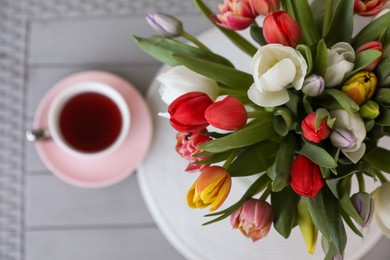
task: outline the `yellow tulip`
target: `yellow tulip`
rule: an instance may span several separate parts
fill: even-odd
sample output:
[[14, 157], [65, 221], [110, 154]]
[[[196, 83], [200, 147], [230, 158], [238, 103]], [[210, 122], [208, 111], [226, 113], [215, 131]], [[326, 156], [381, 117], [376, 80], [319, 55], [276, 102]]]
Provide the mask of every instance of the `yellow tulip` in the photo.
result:
[[377, 84], [377, 79], [374, 73], [366, 71], [360, 71], [348, 79], [345, 83], [341, 90], [356, 103], [359, 105], [363, 104], [367, 100], [371, 98], [376, 88]]
[[314, 224], [309, 214], [306, 203], [302, 200], [300, 200], [298, 204], [298, 217], [297, 221], [305, 242], [306, 244], [307, 250], [309, 254], [313, 254], [315, 250], [317, 239], [318, 234], [318, 230]]
[[210, 205], [210, 211], [214, 211], [220, 207], [226, 199], [230, 191], [231, 187], [231, 177], [227, 171], [223, 167], [217, 166], [210, 166], [203, 170], [203, 171], [187, 193], [187, 203], [189, 207], [194, 208], [204, 208]]
[[369, 119], [374, 119], [379, 116], [380, 113], [379, 104], [372, 100], [367, 100], [360, 108], [359, 113], [361, 116], [361, 117]]

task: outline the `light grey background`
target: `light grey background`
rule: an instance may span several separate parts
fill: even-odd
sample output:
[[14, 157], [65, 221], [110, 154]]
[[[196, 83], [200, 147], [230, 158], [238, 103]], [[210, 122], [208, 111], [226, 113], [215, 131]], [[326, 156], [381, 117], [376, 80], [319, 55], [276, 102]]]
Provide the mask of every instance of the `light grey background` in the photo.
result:
[[[31, 126], [35, 110], [46, 91], [62, 78], [75, 72], [86, 70], [103, 70], [115, 73], [131, 82], [144, 94], [161, 64], [139, 51], [131, 39], [131, 35], [147, 36], [153, 33], [144, 20], [144, 15], [147, 11], [157, 9], [175, 14], [183, 20], [188, 31], [196, 34], [210, 27], [209, 23], [200, 16], [190, 0], [162, 0], [158, 1], [144, 0], [51, 0], [0, 0], [0, 259], [56, 260], [157, 259], [183, 259], [164, 237], [152, 219], [141, 196], [135, 174], [118, 184], [107, 188], [97, 189], [83, 189], [71, 186], [54, 177], [41, 162], [33, 145], [24, 141], [24, 130]], [[389, 240], [383, 239], [364, 259], [390, 259]], [[218, 1], [212, 0], [210, 5], [215, 5]]]

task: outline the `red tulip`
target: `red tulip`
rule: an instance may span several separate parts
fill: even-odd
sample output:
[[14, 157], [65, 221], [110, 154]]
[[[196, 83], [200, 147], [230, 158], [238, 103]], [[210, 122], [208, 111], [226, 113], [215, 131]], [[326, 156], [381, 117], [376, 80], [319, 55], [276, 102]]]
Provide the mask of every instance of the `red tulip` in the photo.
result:
[[247, 28], [253, 23], [255, 18], [257, 14], [253, 8], [250, 0], [224, 0], [224, 3], [219, 5], [220, 14], [216, 14], [211, 16], [211, 20], [212, 19], [220, 26], [233, 30], [242, 30]]
[[246, 124], [247, 120], [247, 112], [245, 108], [242, 103], [235, 98], [231, 96], [227, 96], [227, 97], [220, 101], [215, 102], [206, 109], [205, 113], [205, 117], [208, 123], [213, 126], [220, 129], [225, 130], [236, 130], [242, 128]]
[[324, 118], [317, 129], [315, 127], [315, 123], [316, 113], [312, 112], [302, 121], [301, 125], [303, 136], [308, 140], [312, 142], [317, 143], [321, 142], [321, 140], [325, 139], [330, 135], [331, 131], [331, 130], [327, 125], [327, 118]]
[[263, 33], [265, 40], [269, 43], [279, 43], [283, 45], [288, 46], [295, 47], [299, 43], [301, 35], [301, 31], [299, 26], [295, 20], [285, 11], [276, 11], [266, 16], [263, 23]]
[[[367, 50], [377, 50], [381, 52], [383, 52], [383, 48], [381, 42], [379, 41], [370, 41], [372, 42], [368, 42], [360, 46], [356, 51], [356, 53], [358, 53]], [[375, 61], [365, 68], [363, 70], [372, 72], [381, 60], [382, 57], [380, 57], [375, 60]]]
[[251, 238], [253, 242], [258, 240], [267, 235], [272, 225], [275, 216], [272, 209], [271, 205], [265, 201], [256, 199], [249, 199], [238, 209], [230, 216], [230, 221], [233, 228], [239, 228], [242, 233], [247, 237]]
[[204, 113], [208, 106], [212, 104], [213, 102], [208, 95], [200, 92], [190, 92], [181, 96], [176, 99], [169, 105], [168, 110], [170, 117], [170, 122], [173, 127], [180, 132], [193, 132], [200, 131], [207, 127], [208, 123], [204, 117]]
[[315, 197], [322, 188], [324, 184], [324, 180], [321, 174], [320, 167], [308, 158], [302, 155], [298, 155], [293, 162], [291, 169], [291, 173], [290, 174], [291, 180], [290, 184], [293, 190], [299, 195], [311, 198]]
[[255, 11], [260, 14], [263, 15], [267, 15], [272, 12], [279, 10], [280, 6], [280, 0], [251, 0], [252, 5]]
[[207, 156], [192, 157], [196, 154], [202, 152], [202, 151], [198, 146], [213, 139], [198, 132], [194, 132], [188, 133], [179, 132], [176, 136], [177, 143], [176, 144], [176, 150], [181, 156], [189, 161], [189, 163], [186, 169], [187, 172], [191, 172], [199, 170], [201, 171], [209, 165], [205, 164], [195, 164], [195, 162], [205, 159]]
[[354, 0], [354, 12], [359, 15], [364, 16], [374, 16], [376, 15], [381, 11], [383, 6], [386, 2], [386, 0]]

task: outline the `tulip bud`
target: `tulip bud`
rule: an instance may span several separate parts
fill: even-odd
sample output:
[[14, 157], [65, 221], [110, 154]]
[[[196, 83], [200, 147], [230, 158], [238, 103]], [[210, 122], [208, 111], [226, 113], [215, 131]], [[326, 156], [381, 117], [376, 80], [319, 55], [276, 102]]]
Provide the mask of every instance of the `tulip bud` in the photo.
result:
[[299, 26], [295, 20], [285, 11], [276, 11], [266, 16], [263, 23], [263, 33], [265, 40], [269, 43], [279, 43], [283, 45], [288, 46], [295, 47], [299, 43], [301, 35], [301, 31]]
[[319, 166], [310, 160], [310, 159], [303, 155], [298, 155], [295, 159], [292, 164], [290, 176], [291, 180], [290, 184], [293, 190], [299, 195], [311, 198], [315, 197], [322, 188], [324, 184], [324, 180], [321, 174]]
[[258, 240], [267, 235], [272, 225], [274, 219], [275, 217], [271, 205], [265, 201], [252, 198], [248, 200], [238, 209], [230, 216], [230, 221], [233, 228], [239, 228], [242, 233], [247, 237], [251, 238], [253, 242]]
[[[383, 50], [381, 42], [377, 41], [370, 41], [372, 42], [368, 42], [360, 46], [356, 51], [356, 53], [359, 53], [366, 50], [377, 50], [381, 52], [383, 52]], [[365, 68], [362, 70], [369, 71], [373, 71], [380, 61], [382, 57], [378, 57], [375, 61]]]
[[363, 220], [363, 224], [358, 223], [363, 227], [365, 227], [369, 225], [372, 219], [372, 217], [374, 210], [374, 202], [370, 194], [369, 194], [365, 192], [359, 192], [352, 195], [351, 200], [358, 214], [361, 216]]
[[241, 30], [245, 29], [251, 25], [254, 21], [257, 14], [253, 8], [252, 9], [251, 0], [224, 0], [224, 2], [218, 5], [221, 14], [212, 15], [210, 18], [218, 25], [226, 28], [232, 30]]
[[321, 76], [314, 74], [312, 74], [305, 79], [303, 83], [302, 92], [307, 95], [313, 97], [321, 95], [324, 90], [325, 86], [325, 84], [324, 80]]
[[247, 112], [245, 108], [242, 103], [235, 98], [231, 96], [227, 96], [227, 97], [220, 101], [215, 102], [206, 109], [205, 113], [205, 117], [208, 123], [213, 126], [220, 129], [225, 130], [237, 130], [241, 128], [246, 125], [247, 119]]
[[373, 194], [373, 197], [375, 205], [374, 216], [377, 223], [380, 228], [385, 235], [389, 238], [390, 238], [390, 205], [389, 201], [390, 195], [390, 182], [387, 182], [382, 184], [382, 186], [375, 190]]
[[364, 118], [372, 120], [379, 116], [380, 112], [378, 103], [372, 100], [368, 100], [360, 107], [359, 114]]
[[279, 10], [280, 6], [280, 0], [251, 0], [252, 6], [256, 12], [260, 14], [265, 16], [272, 12]]
[[189, 161], [189, 163], [186, 169], [187, 172], [191, 172], [199, 170], [201, 171], [209, 165], [205, 164], [195, 164], [195, 162], [206, 159], [208, 157], [206, 156], [193, 157], [193, 155], [197, 154], [203, 151], [203, 150], [199, 148], [199, 144], [200, 145], [213, 139], [198, 132], [193, 132], [187, 133], [179, 132], [176, 136], [177, 143], [176, 144], [176, 152]]
[[316, 129], [315, 125], [316, 117], [316, 113], [312, 112], [302, 121], [301, 125], [303, 136], [308, 140], [315, 143], [318, 143], [325, 139], [330, 135], [331, 131], [329, 127], [327, 125], [327, 118], [324, 118], [321, 122], [318, 128]]
[[386, 0], [374, 0], [376, 1], [370, 0], [354, 0], [354, 12], [359, 15], [364, 16], [374, 16], [376, 15], [382, 10], [383, 6], [386, 2]]
[[318, 234], [318, 230], [312, 220], [309, 214], [306, 203], [302, 200], [300, 200], [298, 204], [297, 213], [298, 211], [297, 221], [306, 244], [307, 250], [309, 254], [313, 254], [315, 250], [317, 239]]
[[199, 92], [190, 92], [181, 96], [172, 102], [168, 108], [168, 111], [170, 115], [170, 122], [173, 127], [180, 132], [193, 132], [200, 131], [207, 127], [208, 123], [204, 116], [205, 111], [209, 105], [210, 105], [214, 102], [206, 94]]
[[227, 171], [223, 167], [217, 166], [210, 166], [204, 169], [190, 189], [187, 194], [187, 203], [189, 207], [194, 208], [202, 208], [210, 206], [210, 211], [214, 211], [220, 207], [226, 199], [230, 191], [231, 187], [231, 177]]
[[180, 36], [184, 32], [182, 22], [173, 16], [162, 13], [156, 12], [149, 12], [146, 17], [146, 19], [149, 24], [153, 29], [162, 34], [168, 37], [176, 37]]
[[348, 79], [345, 83], [341, 90], [350, 98], [359, 105], [363, 104], [367, 100], [371, 98], [376, 88], [377, 84], [377, 79], [374, 73], [366, 71], [360, 71]]
[[357, 142], [357, 140], [355, 136], [354, 136], [352, 132], [344, 128], [335, 128], [332, 132], [330, 136], [331, 143], [336, 147], [339, 148], [345, 149], [349, 149], [355, 146]]

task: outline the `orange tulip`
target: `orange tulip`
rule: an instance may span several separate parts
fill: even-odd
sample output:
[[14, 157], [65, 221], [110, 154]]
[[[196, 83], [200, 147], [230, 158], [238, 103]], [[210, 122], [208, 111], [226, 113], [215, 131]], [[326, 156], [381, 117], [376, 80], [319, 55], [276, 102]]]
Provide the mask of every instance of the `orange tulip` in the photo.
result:
[[214, 211], [220, 207], [226, 199], [230, 191], [231, 187], [231, 177], [227, 171], [223, 167], [217, 166], [210, 166], [203, 171], [187, 193], [187, 203], [190, 208], [204, 208], [210, 205], [210, 211]]

